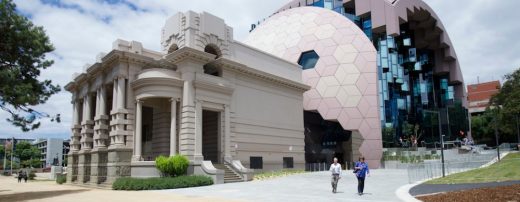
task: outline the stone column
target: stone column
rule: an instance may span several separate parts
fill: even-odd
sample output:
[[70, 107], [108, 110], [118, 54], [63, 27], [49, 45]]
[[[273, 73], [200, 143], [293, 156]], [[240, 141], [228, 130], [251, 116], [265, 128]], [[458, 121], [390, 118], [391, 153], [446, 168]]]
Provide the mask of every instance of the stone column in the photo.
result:
[[77, 182], [78, 168], [78, 153], [81, 147], [81, 129], [82, 131], [80, 113], [82, 105], [80, 100], [75, 99], [73, 102], [74, 110], [74, 115], [72, 127], [71, 126], [72, 132], [72, 136], [70, 146], [70, 151], [68, 155], [68, 159], [69, 165], [67, 168], [67, 182]]
[[125, 87], [126, 80], [124, 77], [120, 77], [118, 78], [117, 87], [117, 109], [125, 109], [125, 90], [126, 92]]
[[195, 94], [193, 85], [193, 81], [195, 77], [195, 73], [191, 72], [185, 72], [181, 74], [184, 81], [183, 88], [183, 94], [182, 101], [180, 126], [179, 137], [179, 153], [188, 157], [192, 161], [194, 160], [195, 138], [195, 105], [194, 100]]
[[114, 110], [117, 109], [117, 94], [118, 96], [117, 91], [117, 79], [118, 78], [114, 79], [113, 84], [113, 89], [112, 104], [112, 111], [116, 111]]
[[177, 104], [177, 100], [176, 98], [173, 98], [170, 100], [171, 104], [171, 110], [170, 137], [170, 156], [174, 156], [176, 154], [177, 144], [177, 140], [176, 142], [177, 136], [176, 128], [177, 130], [176, 124], [177, 124], [176, 120], [177, 110], [176, 108]]
[[91, 94], [87, 94], [84, 98], [83, 107], [83, 118], [82, 125], [83, 127], [81, 133], [82, 134], [81, 141], [81, 150], [88, 150], [92, 149], [93, 137], [93, 130], [92, 126], [94, 123], [92, 119], [92, 115], [91, 111], [92, 103]]
[[141, 161], [142, 153], [142, 101], [138, 100], [136, 102], [136, 107], [135, 120], [136, 118], [135, 127], [135, 142], [134, 155], [132, 160], [135, 161]]
[[231, 129], [230, 122], [230, 106], [228, 105], [224, 105], [224, 159], [227, 163], [228, 161], [230, 164], [232, 159], [230, 150], [231, 150], [230, 146], [231, 142], [230, 140], [231, 132], [230, 127]]
[[125, 102], [127, 94], [126, 89], [126, 74], [121, 72], [114, 81], [114, 96], [113, 109], [111, 112], [111, 117], [110, 126], [112, 130], [110, 131], [111, 143], [108, 149], [107, 175], [106, 182], [111, 184], [116, 178], [121, 177], [130, 176], [131, 172], [130, 166], [133, 156], [133, 146], [129, 142], [134, 141], [126, 138], [132, 138], [133, 134], [129, 134], [128, 127], [131, 127], [134, 123], [133, 121], [129, 122], [128, 117], [129, 111], [126, 109]]
[[102, 85], [97, 91], [96, 114], [94, 118], [95, 122], [94, 131], [95, 132], [94, 139], [94, 147], [92, 151], [91, 158], [91, 175], [90, 180], [91, 184], [95, 185], [100, 184], [106, 181], [106, 167], [108, 155], [107, 150], [107, 146], [109, 124], [108, 123], [109, 118], [106, 114], [106, 86]]
[[81, 123], [80, 110], [82, 106], [80, 101], [79, 100], [75, 100], [74, 103], [74, 115], [75, 115], [73, 120], [72, 131], [71, 150], [71, 151], [76, 152], [80, 150], [81, 145], [80, 141], [81, 137]]
[[202, 101], [198, 99], [195, 103], [195, 147], [194, 160], [197, 161], [201, 161], [203, 160], [202, 149]]

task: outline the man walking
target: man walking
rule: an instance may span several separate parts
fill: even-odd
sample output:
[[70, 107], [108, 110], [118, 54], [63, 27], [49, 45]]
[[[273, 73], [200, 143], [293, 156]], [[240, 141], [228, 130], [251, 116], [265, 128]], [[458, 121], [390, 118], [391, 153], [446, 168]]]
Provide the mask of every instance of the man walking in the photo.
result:
[[334, 162], [331, 166], [329, 170], [330, 170], [332, 174], [332, 178], [331, 182], [332, 186], [332, 192], [335, 193], [336, 193], [338, 181], [341, 177], [342, 167], [341, 169], [341, 164], [338, 163], [338, 159], [336, 158], [334, 158]]

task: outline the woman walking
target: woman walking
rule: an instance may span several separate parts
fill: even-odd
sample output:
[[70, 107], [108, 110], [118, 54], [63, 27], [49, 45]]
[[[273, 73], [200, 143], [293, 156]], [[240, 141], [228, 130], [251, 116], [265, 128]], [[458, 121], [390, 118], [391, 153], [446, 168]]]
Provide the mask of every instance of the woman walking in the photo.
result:
[[366, 161], [362, 155], [360, 158], [359, 156], [359, 161], [355, 163], [355, 169], [354, 171], [358, 180], [358, 194], [361, 195], [363, 194], [365, 177], [368, 176], [370, 176], [369, 171], [368, 164], [364, 162]]

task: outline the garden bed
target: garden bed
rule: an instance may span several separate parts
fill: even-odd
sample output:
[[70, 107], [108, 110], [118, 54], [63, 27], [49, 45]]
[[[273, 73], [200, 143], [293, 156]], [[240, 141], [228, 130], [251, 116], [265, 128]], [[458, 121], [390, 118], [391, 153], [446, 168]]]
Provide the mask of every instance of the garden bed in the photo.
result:
[[180, 176], [176, 177], [150, 178], [118, 178], [112, 185], [113, 190], [152, 190], [171, 189], [182, 188], [203, 186], [212, 185], [213, 181], [210, 177], [204, 176]]

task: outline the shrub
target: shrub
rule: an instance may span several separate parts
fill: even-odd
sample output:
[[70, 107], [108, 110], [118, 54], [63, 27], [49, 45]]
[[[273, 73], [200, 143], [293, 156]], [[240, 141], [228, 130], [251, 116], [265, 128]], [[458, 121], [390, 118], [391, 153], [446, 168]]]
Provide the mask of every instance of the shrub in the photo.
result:
[[34, 180], [34, 179], [36, 176], [35, 172], [36, 171], [32, 170], [29, 172], [28, 179], [30, 180]]
[[188, 167], [189, 165], [189, 160], [184, 156], [179, 154], [171, 157], [160, 156], [155, 159], [156, 166], [159, 171], [161, 171], [162, 175], [169, 177], [171, 177], [185, 175]]
[[171, 189], [192, 187], [205, 186], [213, 184], [212, 178], [205, 176], [181, 176], [177, 177], [173, 177], [153, 178], [118, 178], [112, 185], [113, 190], [150, 190]]
[[62, 184], [66, 182], [66, 175], [60, 174], [59, 173], [56, 177], [56, 183], [58, 184]]
[[173, 168], [175, 176], [178, 176], [185, 175], [187, 171], [187, 169], [189, 165], [189, 159], [182, 155], [174, 155], [176, 156], [170, 157], [172, 159], [173, 163]]

